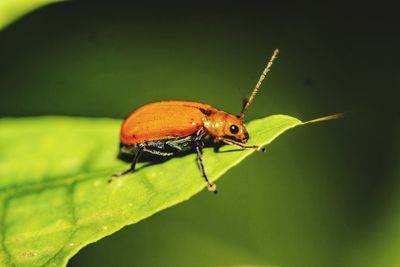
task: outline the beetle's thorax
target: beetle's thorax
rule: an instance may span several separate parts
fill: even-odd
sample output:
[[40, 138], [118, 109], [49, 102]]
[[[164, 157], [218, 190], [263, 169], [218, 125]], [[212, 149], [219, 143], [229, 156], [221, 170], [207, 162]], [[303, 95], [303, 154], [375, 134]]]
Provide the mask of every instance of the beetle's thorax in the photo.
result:
[[[203, 118], [203, 124], [208, 133], [209, 134], [215, 137], [219, 137], [230, 138], [243, 143], [247, 142], [248, 136], [247, 130], [243, 124], [242, 120], [237, 116], [228, 113], [223, 111], [219, 110]], [[231, 131], [232, 124], [237, 127], [237, 133]]]
[[208, 132], [210, 134], [214, 136], [220, 136], [224, 135], [223, 130], [224, 127], [226, 122], [225, 121], [228, 114], [224, 112], [220, 111], [213, 113], [208, 116], [204, 117], [203, 120], [204, 126]]

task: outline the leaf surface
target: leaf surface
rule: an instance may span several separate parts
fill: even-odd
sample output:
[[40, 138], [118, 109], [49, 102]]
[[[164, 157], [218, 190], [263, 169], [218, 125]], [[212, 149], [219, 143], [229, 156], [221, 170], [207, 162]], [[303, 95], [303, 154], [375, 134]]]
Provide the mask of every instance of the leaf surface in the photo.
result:
[[[201, 176], [196, 163], [194, 154], [172, 159], [162, 163], [149, 165], [145, 163], [138, 164], [136, 172], [120, 178], [110, 184], [106, 181], [110, 175], [118, 171], [125, 170], [130, 165], [116, 159], [120, 120], [107, 119], [58, 117], [36, 117], [38, 118], [0, 119], [0, 266], [65, 266], [68, 260], [83, 247], [117, 231], [127, 225], [133, 224], [159, 211], [188, 199], [205, 188], [206, 184]], [[275, 115], [250, 122], [247, 127], [251, 137], [249, 143], [266, 145], [288, 129], [304, 124], [298, 119], [283, 115]], [[211, 147], [204, 150], [204, 163], [209, 177], [214, 181], [253, 152], [252, 150], [238, 150], [231, 146], [224, 146], [221, 151], [236, 149], [229, 153], [215, 153]], [[264, 157], [268, 157], [268, 149]], [[224, 188], [219, 188], [222, 194]]]
[[21, 17], [26, 14], [45, 5], [52, 3], [59, 2], [63, 0], [0, 0], [0, 30]]

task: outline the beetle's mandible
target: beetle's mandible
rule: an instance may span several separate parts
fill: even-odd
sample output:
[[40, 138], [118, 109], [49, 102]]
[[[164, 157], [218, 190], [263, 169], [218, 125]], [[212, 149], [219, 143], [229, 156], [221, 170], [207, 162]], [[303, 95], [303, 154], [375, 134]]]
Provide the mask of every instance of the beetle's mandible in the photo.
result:
[[161, 101], [147, 104], [133, 111], [122, 123], [120, 134], [120, 152], [119, 157], [126, 155], [131, 156], [131, 166], [128, 170], [112, 175], [109, 181], [126, 174], [134, 171], [137, 162], [142, 155], [150, 155], [156, 157], [169, 157], [183, 153], [192, 150], [197, 154], [197, 161], [202, 174], [208, 186], [208, 190], [217, 193], [216, 185], [208, 179], [202, 160], [202, 149], [204, 145], [204, 137], [211, 136], [215, 143], [221, 142], [230, 145], [234, 145], [244, 149], [254, 149], [258, 151], [264, 151], [264, 147], [257, 145], [246, 145], [249, 135], [243, 122], [246, 111], [258, 91], [259, 87], [269, 71], [280, 50], [276, 49], [262, 73], [250, 97], [244, 102], [240, 115], [233, 115], [203, 103], [188, 101]]

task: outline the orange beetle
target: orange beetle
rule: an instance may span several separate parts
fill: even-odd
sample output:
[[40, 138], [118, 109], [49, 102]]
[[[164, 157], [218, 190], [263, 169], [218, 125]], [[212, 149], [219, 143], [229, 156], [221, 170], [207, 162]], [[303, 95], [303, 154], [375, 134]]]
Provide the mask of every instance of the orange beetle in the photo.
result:
[[213, 141], [237, 146], [244, 149], [254, 149], [258, 151], [264, 151], [263, 146], [253, 145], [246, 145], [249, 135], [243, 122], [244, 115], [270, 68], [279, 51], [276, 49], [259, 79], [249, 99], [245, 101], [240, 115], [236, 116], [203, 103], [188, 101], [162, 101], [146, 104], [132, 112], [122, 123], [120, 134], [120, 149], [119, 158], [122, 159], [129, 157], [131, 162], [131, 166], [128, 170], [114, 174], [109, 181], [111, 181], [115, 178], [134, 171], [136, 163], [143, 154], [154, 156], [169, 157], [184, 153], [192, 150], [197, 153], [197, 160], [203, 176], [208, 186], [209, 191], [217, 192], [216, 185], [209, 180], [206, 174], [202, 160], [202, 149], [204, 145], [204, 137], [209, 136], [213, 137]]

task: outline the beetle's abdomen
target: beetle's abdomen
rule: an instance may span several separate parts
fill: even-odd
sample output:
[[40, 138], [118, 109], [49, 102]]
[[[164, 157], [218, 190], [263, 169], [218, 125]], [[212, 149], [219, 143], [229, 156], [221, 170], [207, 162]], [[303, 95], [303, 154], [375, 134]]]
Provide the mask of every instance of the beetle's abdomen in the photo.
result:
[[133, 112], [126, 118], [122, 125], [120, 137], [123, 144], [137, 144], [145, 142], [170, 138], [181, 138], [195, 133], [199, 128], [203, 126], [204, 110], [214, 110], [214, 108], [209, 105], [195, 102], [185, 101], [161, 101], [144, 105]]

